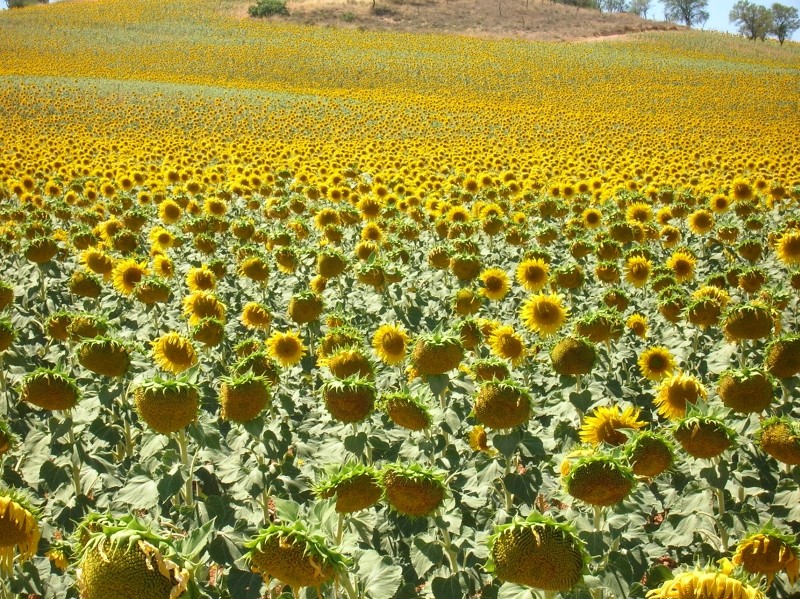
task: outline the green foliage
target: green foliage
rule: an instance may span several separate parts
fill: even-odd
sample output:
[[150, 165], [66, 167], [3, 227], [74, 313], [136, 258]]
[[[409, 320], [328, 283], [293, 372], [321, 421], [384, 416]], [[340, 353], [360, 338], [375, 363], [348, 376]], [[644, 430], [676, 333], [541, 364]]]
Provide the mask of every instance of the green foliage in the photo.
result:
[[757, 5], [747, 0], [739, 0], [733, 7], [730, 12], [729, 17], [730, 22], [738, 26], [740, 34], [751, 40], [759, 39], [764, 40], [772, 27], [772, 14], [770, 10], [763, 6]]
[[289, 12], [285, 0], [258, 0], [257, 3], [249, 7], [248, 12], [251, 17], [267, 17], [277, 15], [288, 16]]

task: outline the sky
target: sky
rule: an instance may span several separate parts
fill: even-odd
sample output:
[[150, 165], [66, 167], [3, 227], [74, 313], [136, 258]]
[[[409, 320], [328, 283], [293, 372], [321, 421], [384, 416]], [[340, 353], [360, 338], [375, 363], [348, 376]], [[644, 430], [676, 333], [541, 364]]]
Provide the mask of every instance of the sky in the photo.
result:
[[[708, 21], [705, 26], [705, 30], [714, 30], [734, 33], [738, 32], [736, 27], [729, 22], [729, 14], [731, 9], [737, 0], [708, 0], [708, 7], [706, 9], [710, 16]], [[800, 11], [800, 0], [749, 0], [754, 3], [769, 7], [776, 2], [788, 6], [796, 8]], [[654, 8], [648, 14], [648, 18], [660, 20], [664, 20], [663, 4], [658, 0], [653, 1]], [[800, 40], [800, 31], [794, 33], [791, 39], [796, 40]]]

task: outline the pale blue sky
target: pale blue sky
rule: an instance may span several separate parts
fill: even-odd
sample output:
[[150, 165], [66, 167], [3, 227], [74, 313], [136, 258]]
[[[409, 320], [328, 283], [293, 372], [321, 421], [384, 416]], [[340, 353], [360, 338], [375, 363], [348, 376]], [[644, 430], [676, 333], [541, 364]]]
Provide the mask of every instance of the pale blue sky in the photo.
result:
[[[708, 0], [708, 10], [710, 17], [705, 27], [708, 30], [715, 30], [736, 33], [738, 29], [729, 22], [729, 14], [731, 9], [737, 0]], [[749, 0], [754, 3], [769, 7], [776, 1], [781, 4], [797, 8], [800, 12], [800, 0]], [[654, 8], [652, 12], [648, 13], [648, 18], [654, 18], [661, 21], [664, 17], [663, 6], [659, 0], [654, 1]], [[794, 33], [792, 40], [800, 40], [800, 31]]]

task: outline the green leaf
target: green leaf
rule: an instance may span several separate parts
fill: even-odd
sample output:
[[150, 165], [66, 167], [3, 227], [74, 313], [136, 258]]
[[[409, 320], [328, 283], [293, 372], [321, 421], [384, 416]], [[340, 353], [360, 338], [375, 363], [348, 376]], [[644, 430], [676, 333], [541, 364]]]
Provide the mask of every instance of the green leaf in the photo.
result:
[[502, 584], [498, 591], [497, 599], [532, 599], [533, 597], [531, 590], [527, 587], [513, 583], [507, 583]]
[[157, 506], [159, 499], [159, 492], [156, 484], [148, 475], [140, 474], [129, 479], [126, 483], [114, 496], [115, 503], [120, 503], [135, 509], [147, 509]]
[[392, 599], [402, 583], [402, 567], [394, 565], [388, 556], [382, 556], [373, 550], [368, 550], [361, 555], [358, 560], [358, 569], [356, 573], [363, 585], [366, 595], [372, 599]]
[[260, 575], [232, 568], [227, 575], [227, 586], [231, 597], [238, 599], [259, 599], [261, 596], [261, 589], [263, 584], [263, 580]]

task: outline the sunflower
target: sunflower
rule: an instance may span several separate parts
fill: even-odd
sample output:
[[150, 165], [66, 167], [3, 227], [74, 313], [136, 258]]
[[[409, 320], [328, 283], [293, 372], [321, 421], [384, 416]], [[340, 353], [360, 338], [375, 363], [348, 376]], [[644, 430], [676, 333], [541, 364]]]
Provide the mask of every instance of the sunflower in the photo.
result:
[[513, 327], [509, 325], [503, 325], [494, 328], [489, 336], [487, 341], [492, 353], [500, 358], [509, 360], [515, 365], [519, 364], [524, 358], [526, 354], [525, 346], [522, 337], [514, 331]]
[[687, 404], [695, 404], [698, 399], [707, 397], [707, 391], [700, 381], [694, 377], [680, 372], [663, 380], [659, 388], [657, 397], [653, 401], [659, 414], [667, 418], [674, 419], [681, 418], [686, 414]]
[[175, 245], [176, 239], [172, 232], [163, 227], [157, 226], [152, 228], [148, 235], [148, 239], [152, 247], [159, 250], [165, 250]]
[[715, 223], [713, 215], [710, 211], [703, 209], [698, 209], [688, 216], [688, 225], [690, 230], [697, 235], [705, 234], [713, 229]]
[[245, 327], [251, 329], [256, 329], [265, 330], [269, 328], [272, 322], [272, 316], [267, 307], [260, 303], [252, 301], [246, 303], [242, 312], [241, 320]]
[[185, 297], [183, 301], [184, 312], [189, 318], [190, 325], [194, 326], [207, 317], [219, 320], [224, 320], [225, 316], [225, 307], [217, 297], [209, 292], [197, 291]]
[[564, 306], [560, 295], [541, 293], [527, 298], [520, 311], [520, 316], [527, 327], [545, 337], [556, 333], [566, 322], [569, 310]]
[[640, 338], [646, 338], [648, 330], [648, 325], [646, 317], [639, 313], [635, 313], [628, 317], [625, 324], [627, 328]]
[[586, 416], [580, 431], [580, 440], [585, 443], [597, 444], [604, 443], [615, 446], [624, 444], [627, 440], [627, 436], [620, 429], [635, 431], [645, 426], [645, 422], [638, 420], [640, 409], [629, 406], [622, 411], [618, 405], [607, 407], [601, 406], [594, 410], [591, 416]]
[[175, 270], [173, 261], [166, 256], [159, 254], [153, 257], [153, 270], [156, 275], [162, 278], [170, 278], [174, 276]]
[[182, 208], [177, 202], [168, 199], [161, 202], [158, 207], [159, 217], [165, 224], [172, 224], [180, 220], [182, 213]]
[[650, 380], [657, 381], [669, 376], [673, 371], [675, 367], [675, 361], [673, 355], [666, 347], [660, 346], [655, 346], [646, 350], [639, 356], [638, 363], [640, 371], [644, 377]]
[[742, 566], [745, 571], [752, 574], [764, 574], [767, 578], [767, 584], [771, 585], [776, 574], [782, 570], [786, 572], [790, 584], [794, 585], [800, 573], [800, 552], [793, 535], [783, 534], [771, 525], [767, 525], [760, 531], [741, 540], [737, 545], [736, 551], [731, 561], [735, 566]]
[[102, 275], [106, 278], [110, 276], [114, 268], [114, 263], [113, 258], [101, 250], [94, 248], [90, 248], [83, 251], [80, 258], [80, 262], [93, 272], [97, 274]]
[[242, 261], [238, 268], [239, 275], [250, 279], [256, 282], [263, 283], [269, 278], [269, 266], [260, 256], [251, 256]]
[[276, 332], [271, 335], [266, 341], [267, 349], [269, 356], [277, 361], [281, 366], [288, 367], [297, 364], [307, 352], [307, 348], [304, 345], [299, 335], [295, 332], [290, 331], [286, 333]]
[[652, 262], [644, 256], [632, 256], [626, 260], [625, 269], [625, 279], [631, 284], [636, 287], [644, 287], [652, 270]]
[[599, 209], [590, 207], [583, 210], [581, 214], [581, 221], [586, 229], [595, 229], [602, 225], [602, 213]]
[[197, 363], [197, 357], [196, 352], [190, 340], [175, 332], [170, 332], [160, 337], [152, 342], [153, 348], [153, 355], [156, 362], [162, 369], [174, 374], [178, 374]]
[[186, 282], [188, 287], [191, 292], [200, 291], [213, 291], [216, 285], [216, 278], [213, 272], [206, 266], [203, 265], [199, 267], [193, 267], [188, 270], [186, 277]]
[[118, 292], [124, 295], [129, 295], [133, 293], [136, 286], [143, 278], [149, 274], [147, 267], [146, 262], [139, 263], [132, 259], [122, 259], [115, 265], [112, 276], [114, 286]]
[[37, 513], [26, 499], [12, 490], [0, 488], [0, 573], [7, 577], [12, 577], [15, 548], [21, 561], [26, 561], [30, 559], [36, 554], [40, 535]]
[[730, 206], [731, 202], [729, 197], [724, 194], [716, 194], [710, 198], [708, 202], [708, 206], [710, 210], [716, 213], [722, 213], [728, 210]]
[[395, 365], [401, 363], [405, 358], [409, 337], [407, 332], [402, 326], [393, 324], [383, 324], [374, 334], [372, 340], [372, 345], [380, 360], [389, 365]]
[[507, 274], [503, 269], [497, 268], [491, 268], [485, 270], [480, 274], [479, 278], [483, 285], [481, 292], [484, 296], [491, 300], [502, 300], [508, 292], [509, 288], [509, 282]]
[[648, 599], [765, 599], [765, 595], [757, 588], [743, 582], [721, 571], [695, 569], [695, 570], [678, 573], [657, 588], [649, 591], [645, 597]]
[[776, 245], [776, 252], [779, 260], [788, 266], [792, 266], [800, 264], [800, 230], [788, 231], [781, 235]]
[[547, 284], [549, 273], [549, 264], [540, 258], [533, 258], [522, 261], [516, 269], [516, 279], [525, 290], [532, 292], [538, 292]]
[[696, 262], [696, 258], [687, 250], [683, 249], [679, 249], [672, 253], [665, 265], [672, 270], [678, 282], [690, 281], [694, 276]]
[[496, 455], [497, 451], [492, 448], [488, 445], [488, 440], [486, 431], [484, 425], [478, 425], [470, 429], [468, 437], [469, 445], [472, 450], [476, 452], [482, 452], [491, 456]]

